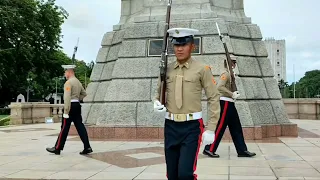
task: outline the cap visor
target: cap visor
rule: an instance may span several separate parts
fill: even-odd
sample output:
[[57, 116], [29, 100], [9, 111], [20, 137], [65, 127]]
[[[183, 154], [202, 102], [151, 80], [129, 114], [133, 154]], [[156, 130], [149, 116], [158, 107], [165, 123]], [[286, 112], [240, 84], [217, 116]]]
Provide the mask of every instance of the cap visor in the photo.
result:
[[181, 38], [172, 38], [172, 39], [171, 43], [175, 45], [179, 45], [188, 44], [186, 43], [192, 42], [193, 38], [194, 37], [183, 37]]

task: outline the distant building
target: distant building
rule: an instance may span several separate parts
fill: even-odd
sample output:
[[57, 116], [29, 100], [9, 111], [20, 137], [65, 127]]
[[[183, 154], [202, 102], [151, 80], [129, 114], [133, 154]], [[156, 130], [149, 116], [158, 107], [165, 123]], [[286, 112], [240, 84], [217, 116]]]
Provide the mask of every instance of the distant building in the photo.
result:
[[286, 49], [285, 40], [276, 40], [273, 38], [266, 38], [265, 41], [264, 40], [268, 53], [268, 58], [271, 62], [274, 72], [274, 76], [279, 82], [282, 78], [285, 82], [287, 81], [286, 76]]

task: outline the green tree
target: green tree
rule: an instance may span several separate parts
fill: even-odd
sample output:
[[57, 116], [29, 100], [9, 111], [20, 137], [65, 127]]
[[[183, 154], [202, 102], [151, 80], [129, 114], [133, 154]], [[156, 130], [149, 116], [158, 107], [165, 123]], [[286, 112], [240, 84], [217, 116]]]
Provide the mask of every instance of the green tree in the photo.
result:
[[0, 103], [9, 102], [19, 93], [26, 94], [26, 90], [28, 86], [27, 78], [32, 77], [30, 84], [33, 88], [33, 92], [36, 98], [41, 98], [44, 94], [50, 90], [51, 79], [60, 75], [63, 71], [60, 66], [66, 60], [61, 53], [59, 45], [61, 41], [61, 26], [68, 15], [64, 9], [55, 5], [55, 0], [1, 0], [0, 3], [0, 86]]
[[[320, 70], [313, 70], [305, 73], [304, 77], [303, 77], [297, 82], [295, 86], [296, 92], [296, 97], [299, 98], [313, 98], [318, 96], [320, 92]], [[293, 84], [291, 84], [290, 87], [290, 93], [291, 91], [290, 97], [293, 97]]]

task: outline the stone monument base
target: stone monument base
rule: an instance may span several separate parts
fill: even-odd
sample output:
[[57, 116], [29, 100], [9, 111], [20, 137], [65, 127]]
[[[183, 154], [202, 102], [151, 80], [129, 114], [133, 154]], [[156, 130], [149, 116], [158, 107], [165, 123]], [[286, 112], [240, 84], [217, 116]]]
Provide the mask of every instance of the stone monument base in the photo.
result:
[[[89, 138], [109, 140], [127, 140], [156, 139], [164, 139], [164, 127], [105, 127], [93, 125], [86, 126], [88, 133]], [[298, 131], [297, 124], [283, 124], [281, 125], [266, 125], [251, 127], [243, 127], [243, 133], [246, 140], [260, 140], [264, 138], [277, 137], [283, 136], [290, 137], [298, 137]], [[232, 140], [228, 128], [223, 137], [224, 140]], [[70, 130], [69, 135], [78, 135], [76, 128], [72, 125]]]

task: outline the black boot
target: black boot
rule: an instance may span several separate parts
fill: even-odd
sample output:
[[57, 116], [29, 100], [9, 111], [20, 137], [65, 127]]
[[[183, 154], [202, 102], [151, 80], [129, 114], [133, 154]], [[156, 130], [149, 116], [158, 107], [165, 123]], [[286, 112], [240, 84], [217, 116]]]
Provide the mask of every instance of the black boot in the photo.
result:
[[92, 148], [88, 148], [86, 149], [85, 149], [79, 153], [82, 155], [85, 155], [93, 152]]
[[245, 151], [241, 153], [238, 153], [238, 157], [252, 157], [256, 155], [255, 153], [247, 151]]
[[212, 158], [219, 158], [220, 156], [219, 155], [212, 152], [208, 150], [205, 150], [204, 148], [203, 154], [208, 156]]
[[51, 153], [53, 153], [57, 155], [60, 155], [61, 150], [54, 149], [56, 148], [54, 147], [50, 148], [46, 148], [47, 151]]

